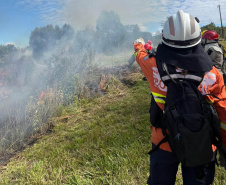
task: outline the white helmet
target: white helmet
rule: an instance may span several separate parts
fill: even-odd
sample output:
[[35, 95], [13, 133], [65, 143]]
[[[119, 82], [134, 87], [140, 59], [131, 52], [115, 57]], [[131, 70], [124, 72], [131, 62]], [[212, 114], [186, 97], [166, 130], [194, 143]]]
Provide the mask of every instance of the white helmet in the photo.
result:
[[165, 23], [163, 29], [162, 42], [167, 45], [171, 47], [178, 48], [188, 48], [196, 45], [200, 43], [201, 39], [201, 32], [199, 24], [199, 19], [195, 18], [187, 13], [185, 13], [181, 10], [177, 12], [177, 14], [170, 16]]

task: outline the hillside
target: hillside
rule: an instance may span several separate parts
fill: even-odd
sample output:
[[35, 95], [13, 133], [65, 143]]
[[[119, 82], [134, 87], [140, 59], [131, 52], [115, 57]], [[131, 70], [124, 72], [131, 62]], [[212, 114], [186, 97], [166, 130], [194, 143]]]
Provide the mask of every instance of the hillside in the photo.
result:
[[[63, 108], [61, 116], [53, 118], [47, 123], [53, 126], [50, 133], [37, 136], [37, 142], [28, 146], [24, 151], [18, 153], [1, 167], [0, 180], [0, 184], [4, 185], [13, 184], [42, 185], [72, 184], [83, 185], [117, 184], [124, 185], [138, 185], [145, 184], [148, 176], [149, 166], [149, 155], [146, 153], [150, 150], [151, 144], [150, 140], [151, 136], [148, 110], [151, 98], [148, 82], [142, 80], [143, 76], [136, 64], [132, 69], [120, 71], [106, 76], [102, 82], [102, 90], [106, 95], [97, 94], [94, 98], [82, 98], [71, 105]], [[221, 167], [217, 167], [215, 185], [226, 184], [226, 171]], [[177, 177], [177, 184], [182, 184], [181, 178], [181, 172], [179, 171]]]

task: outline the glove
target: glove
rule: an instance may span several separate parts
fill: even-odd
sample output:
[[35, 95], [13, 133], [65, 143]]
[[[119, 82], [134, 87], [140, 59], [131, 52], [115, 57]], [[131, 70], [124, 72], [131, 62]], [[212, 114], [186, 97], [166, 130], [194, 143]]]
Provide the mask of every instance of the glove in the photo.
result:
[[139, 38], [135, 40], [134, 43], [134, 44], [139, 43], [143, 44], [144, 46], [145, 42], [143, 38]]

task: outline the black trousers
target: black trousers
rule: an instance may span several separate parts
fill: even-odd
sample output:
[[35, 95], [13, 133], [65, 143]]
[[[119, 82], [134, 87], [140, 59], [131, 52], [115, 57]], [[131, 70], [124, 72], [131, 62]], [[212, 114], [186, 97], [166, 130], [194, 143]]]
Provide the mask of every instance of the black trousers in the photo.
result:
[[[176, 176], [178, 169], [179, 162], [177, 162], [175, 157], [173, 153], [171, 152], [165, 151], [159, 148], [157, 151], [153, 152], [151, 156], [150, 157], [150, 175], [147, 182], [148, 185], [174, 185], [176, 180]], [[217, 152], [215, 152], [213, 158], [211, 162], [200, 169], [201, 168], [186, 167], [188, 166], [181, 165], [183, 180], [183, 184], [186, 185], [206, 185], [211, 184], [213, 183], [215, 171], [216, 155]], [[154, 143], [152, 147], [155, 147]], [[200, 177], [202, 178], [197, 178]]]

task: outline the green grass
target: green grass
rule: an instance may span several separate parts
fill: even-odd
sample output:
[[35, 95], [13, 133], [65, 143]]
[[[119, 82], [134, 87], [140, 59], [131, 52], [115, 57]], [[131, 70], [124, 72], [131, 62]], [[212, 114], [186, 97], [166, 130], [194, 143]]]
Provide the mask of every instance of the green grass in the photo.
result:
[[225, 47], [226, 47], [226, 41], [220, 41], [221, 44]]
[[[36, 143], [11, 159], [6, 168], [2, 167], [0, 175], [0, 185], [12, 185], [16, 184], [21, 185], [62, 185], [60, 184], [80, 185], [144, 185], [147, 179], [149, 170], [149, 155], [146, 153], [150, 150], [151, 144], [151, 136], [148, 109], [150, 102], [150, 93], [148, 83], [142, 80], [142, 74], [134, 74], [133, 78], [135, 85], [131, 87], [127, 87], [115, 79], [111, 84], [112, 89], [107, 95], [90, 99], [83, 99], [75, 104], [64, 108], [62, 116], [69, 115], [71, 116], [67, 122], [59, 122], [60, 119], [56, 119], [57, 124], [52, 133], [44, 136]], [[226, 184], [226, 171], [219, 167], [217, 167], [215, 184]], [[177, 184], [183, 184], [180, 170], [177, 176]]]

